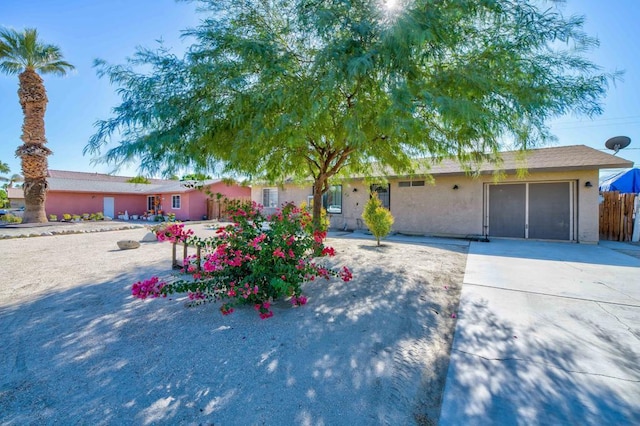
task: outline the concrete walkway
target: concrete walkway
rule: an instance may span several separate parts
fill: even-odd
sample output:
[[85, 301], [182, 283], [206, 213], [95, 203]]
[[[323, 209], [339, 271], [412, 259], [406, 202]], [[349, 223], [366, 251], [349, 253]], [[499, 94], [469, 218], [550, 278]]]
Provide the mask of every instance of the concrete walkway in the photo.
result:
[[455, 335], [439, 425], [640, 425], [640, 246], [620, 243], [604, 243], [599, 246], [525, 241], [494, 240], [489, 243], [471, 243], [466, 268]]

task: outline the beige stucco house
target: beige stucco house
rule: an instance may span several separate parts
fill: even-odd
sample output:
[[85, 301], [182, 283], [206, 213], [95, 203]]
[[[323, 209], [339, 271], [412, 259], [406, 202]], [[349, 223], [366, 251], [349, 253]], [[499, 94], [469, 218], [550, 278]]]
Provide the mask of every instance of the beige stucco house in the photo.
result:
[[[445, 161], [430, 167], [431, 181], [427, 175], [401, 176], [388, 176], [378, 179], [351, 178], [336, 183], [324, 198], [324, 205], [330, 215], [332, 228], [341, 229], [364, 229], [361, 216], [371, 190], [377, 191], [382, 201], [391, 211], [395, 219], [394, 231], [409, 234], [462, 237], [495, 237], [568, 241], [595, 244], [599, 239], [598, 181], [600, 168], [632, 168], [633, 162], [581, 145], [530, 150], [524, 158], [517, 152], [504, 152], [502, 165], [485, 164], [471, 177], [456, 161]], [[252, 200], [273, 209], [288, 201], [298, 203], [311, 200], [312, 187], [289, 184], [270, 186], [254, 184], [252, 188]], [[518, 170], [526, 170], [525, 177], [519, 177]]]

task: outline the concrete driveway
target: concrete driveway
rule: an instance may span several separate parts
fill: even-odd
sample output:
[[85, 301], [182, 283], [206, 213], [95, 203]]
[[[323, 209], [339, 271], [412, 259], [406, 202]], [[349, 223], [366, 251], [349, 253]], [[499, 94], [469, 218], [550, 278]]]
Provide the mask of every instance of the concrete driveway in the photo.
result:
[[525, 241], [494, 240], [489, 243], [472, 243], [469, 250], [455, 335], [439, 425], [579, 425], [625, 425], [640, 424], [640, 246], [620, 243], [604, 243], [599, 246]]

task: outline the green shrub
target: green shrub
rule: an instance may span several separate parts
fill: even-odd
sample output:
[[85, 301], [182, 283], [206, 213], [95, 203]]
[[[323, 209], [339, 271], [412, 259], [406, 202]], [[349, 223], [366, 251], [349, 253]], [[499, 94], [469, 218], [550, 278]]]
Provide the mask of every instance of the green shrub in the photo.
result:
[[57, 221], [58, 219], [57, 215], [53, 214], [50, 214], [49, 217], [49, 221]]
[[81, 216], [79, 215], [73, 215], [72, 218], [74, 221], [79, 221], [81, 218]]
[[[321, 208], [320, 225], [320, 231], [326, 231], [329, 229], [330, 225], [330, 220], [327, 214], [326, 208], [322, 207], [324, 208]], [[312, 203], [307, 204], [306, 202], [302, 202], [300, 205], [300, 209], [305, 210], [311, 213], [312, 209]]]
[[66, 213], [62, 215], [64, 216], [63, 217], [64, 221], [70, 221], [72, 218], [71, 214]]
[[383, 207], [378, 195], [374, 192], [366, 205], [362, 216], [366, 225], [374, 236], [376, 237], [377, 245], [380, 246], [380, 239], [391, 233], [391, 228], [394, 222], [394, 219], [389, 210]]
[[20, 223], [22, 222], [22, 218], [9, 213], [8, 213], [1, 217], [0, 216], [0, 220], [1, 220], [8, 223]]
[[[175, 293], [187, 293], [192, 305], [208, 302], [222, 301], [220, 308], [222, 315], [228, 315], [239, 305], [252, 305], [263, 320], [272, 316], [271, 303], [280, 298], [288, 298], [293, 306], [301, 306], [307, 304], [307, 298], [302, 293], [302, 284], [321, 278], [339, 277], [346, 283], [353, 278], [351, 271], [345, 266], [340, 269], [329, 268], [318, 261], [318, 257], [335, 255], [335, 249], [323, 245], [327, 232], [309, 230], [313, 220], [308, 212], [288, 203], [270, 217], [265, 217], [256, 203], [232, 202], [228, 213], [233, 224], [218, 229], [215, 238], [202, 239], [193, 235], [193, 230], [185, 229], [183, 223], [170, 223], [154, 227], [158, 241], [181, 242], [203, 248], [203, 257], [191, 256], [185, 259], [184, 272], [190, 274], [188, 278], [165, 282], [156, 277], [134, 283], [132, 287], [132, 296], [141, 299], [163, 297]], [[262, 229], [265, 222], [271, 224], [268, 230]]]

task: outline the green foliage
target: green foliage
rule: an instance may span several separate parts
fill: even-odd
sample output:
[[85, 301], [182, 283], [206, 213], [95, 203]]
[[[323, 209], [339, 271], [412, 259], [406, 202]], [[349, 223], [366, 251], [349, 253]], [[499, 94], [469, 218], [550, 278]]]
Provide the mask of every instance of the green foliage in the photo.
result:
[[149, 179], [143, 176], [137, 176], [129, 179], [125, 182], [131, 183], [144, 184], [150, 184], [150, 183]]
[[[327, 213], [326, 209], [322, 208], [321, 207], [320, 221], [320, 225], [318, 229], [321, 231], [326, 231], [329, 229], [330, 225], [330, 220], [327, 214]], [[305, 201], [300, 204], [300, 208], [304, 210], [310, 211], [312, 206], [307, 204]]]
[[[218, 168], [270, 182], [311, 179], [318, 198], [329, 189], [329, 180], [335, 175], [372, 174], [374, 163], [399, 173], [414, 173], [416, 157], [429, 157], [435, 161], [452, 156], [470, 170], [482, 161], [498, 161], [502, 146], [528, 149], [552, 139], [545, 121], [570, 112], [589, 115], [601, 113], [601, 100], [609, 83], [616, 75], [605, 74], [584, 55], [598, 43], [583, 32], [583, 17], [564, 16], [553, 1], [535, 0], [449, 1], [415, 0], [393, 11], [380, 7], [380, 0], [365, 0], [352, 2], [313, 0], [270, 1], [200, 0], [201, 9], [205, 14], [199, 26], [186, 32], [195, 42], [182, 59], [163, 49], [141, 49], [123, 66], [96, 61], [99, 76], [108, 76], [123, 99], [110, 119], [100, 121], [84, 152], [98, 153], [114, 134], [122, 136], [119, 145], [106, 151], [104, 162], [139, 161], [143, 169], [170, 174], [186, 166], [203, 171]], [[320, 225], [320, 207], [316, 205], [313, 213], [316, 226]]]
[[193, 174], [188, 174], [183, 176], [180, 180], [183, 181], [189, 180], [200, 181], [209, 180], [213, 178], [209, 175], [204, 174], [200, 173], [191, 173]]
[[10, 168], [7, 163], [0, 161], [0, 173], [1, 173], [5, 174], [10, 172]]
[[0, 189], [0, 208], [4, 208], [8, 206], [9, 206], [9, 202], [6, 190]]
[[392, 226], [394, 222], [394, 218], [389, 210], [383, 207], [377, 193], [373, 192], [370, 199], [365, 206], [362, 216], [366, 225], [369, 229], [371, 233], [375, 236], [378, 246], [380, 246], [380, 239], [388, 235], [391, 231]]
[[22, 218], [9, 213], [6, 214], [0, 217], [0, 221], [6, 222], [9, 223], [20, 223], [22, 222]]
[[62, 60], [62, 54], [59, 47], [51, 44], [43, 44], [38, 38], [38, 34], [36, 29], [26, 29], [21, 32], [11, 29], [0, 29], [0, 72], [8, 74], [18, 74], [28, 68], [36, 70], [43, 74], [52, 74], [63, 76], [69, 71], [74, 69], [74, 66], [67, 62]]
[[49, 217], [49, 221], [53, 221], [52, 222], [59, 220], [58, 219], [57, 215], [53, 214], [50, 214]]

